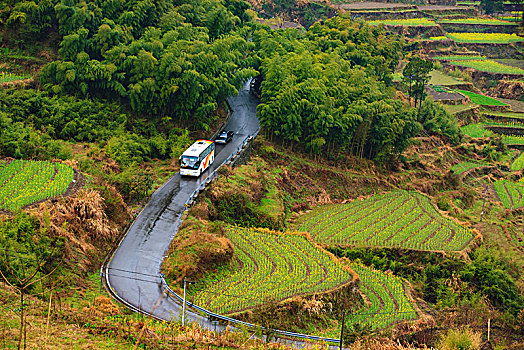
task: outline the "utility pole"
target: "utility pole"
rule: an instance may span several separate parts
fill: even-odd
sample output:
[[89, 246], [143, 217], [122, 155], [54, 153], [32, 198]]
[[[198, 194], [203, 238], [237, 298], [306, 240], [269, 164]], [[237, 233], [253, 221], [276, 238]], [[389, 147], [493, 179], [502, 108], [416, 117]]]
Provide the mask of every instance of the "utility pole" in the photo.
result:
[[186, 304], [186, 284], [191, 284], [195, 282], [189, 281], [188, 282], [187, 278], [184, 278], [183, 300], [182, 317], [182, 326], [185, 326]]
[[339, 349], [342, 350], [343, 345], [344, 329], [345, 315], [345, 311], [343, 311], [342, 318], [342, 322], [341, 333], [340, 338]]
[[483, 205], [480, 218], [480, 222], [482, 222], [483, 216], [485, 205], [487, 195], [488, 187], [489, 186], [485, 186], [485, 193], [483, 203]]
[[490, 318], [488, 318], [488, 327], [487, 340], [489, 343], [490, 339]]

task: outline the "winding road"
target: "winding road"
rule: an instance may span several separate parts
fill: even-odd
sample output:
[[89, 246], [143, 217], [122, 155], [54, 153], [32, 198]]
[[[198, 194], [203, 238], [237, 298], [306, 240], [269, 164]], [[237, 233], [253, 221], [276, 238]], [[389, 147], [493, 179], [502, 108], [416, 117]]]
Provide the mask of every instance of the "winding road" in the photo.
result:
[[[157, 190], [132, 224], [118, 247], [101, 269], [101, 273], [105, 280], [105, 284], [110, 294], [133, 311], [145, 313], [155, 318], [168, 321], [181, 319], [181, 308], [180, 301], [168, 296], [166, 283], [161, 276], [161, 265], [170, 244], [177, 232], [180, 225], [185, 203], [210, 175], [236, 151], [249, 136], [255, 136], [259, 129], [259, 122], [256, 115], [257, 98], [250, 94], [248, 81], [238, 95], [227, 100], [233, 112], [225, 129], [236, 131], [232, 141], [226, 145], [216, 145], [214, 164], [198, 178], [182, 178], [178, 172]], [[190, 322], [196, 322], [204, 327], [215, 330], [222, 330], [226, 328], [226, 323], [217, 324], [206, 317], [187, 310], [185, 319]], [[329, 340], [326, 338], [281, 331], [277, 331], [281, 336], [315, 340]], [[280, 339], [300, 347], [305, 347], [305, 342]], [[225, 322], [227, 318], [217, 315]], [[336, 338], [328, 341], [338, 341]]]
[[[224, 162], [242, 143], [248, 136], [257, 134], [259, 128], [259, 124], [256, 114], [256, 108], [258, 101], [249, 91], [249, 83], [246, 83], [238, 96], [227, 99], [233, 112], [225, 129], [236, 131], [232, 141], [225, 145], [217, 145], [214, 164], [198, 178], [182, 178], [178, 172], [152, 195], [151, 199], [138, 216], [103, 270], [106, 283], [112, 295], [132, 309], [146, 313], [156, 318], [165, 320], [178, 319], [181, 311], [181, 306], [170, 298], [166, 298], [160, 279], [161, 265], [170, 244], [178, 230], [184, 209], [184, 204], [192, 194], [212, 172]], [[206, 318], [188, 311], [186, 319], [190, 321], [195, 321], [206, 327], [217, 327]]]

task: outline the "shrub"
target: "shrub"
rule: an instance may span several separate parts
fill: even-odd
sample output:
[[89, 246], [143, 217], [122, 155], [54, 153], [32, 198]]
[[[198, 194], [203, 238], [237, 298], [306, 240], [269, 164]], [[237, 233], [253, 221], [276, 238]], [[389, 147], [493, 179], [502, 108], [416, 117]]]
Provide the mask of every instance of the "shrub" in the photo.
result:
[[481, 338], [480, 333], [474, 332], [468, 328], [461, 330], [456, 330], [450, 329], [446, 335], [442, 339], [438, 348], [442, 350], [473, 350], [480, 349], [481, 343]]

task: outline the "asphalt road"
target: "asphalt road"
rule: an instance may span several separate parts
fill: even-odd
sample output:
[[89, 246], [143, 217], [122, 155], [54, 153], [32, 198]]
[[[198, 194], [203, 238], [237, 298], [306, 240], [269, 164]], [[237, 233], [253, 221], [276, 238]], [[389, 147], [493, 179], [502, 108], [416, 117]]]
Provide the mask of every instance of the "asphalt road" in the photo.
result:
[[[170, 178], [164, 185], [153, 194], [151, 199], [136, 219], [105, 268], [105, 277], [108, 286], [120, 300], [128, 305], [164, 320], [179, 319], [181, 311], [181, 306], [164, 295], [160, 282], [160, 277], [161, 264], [166, 254], [171, 241], [177, 233], [185, 202], [214, 169], [221, 165], [242, 143], [247, 136], [253, 135], [258, 132], [259, 124], [256, 114], [257, 99], [249, 93], [249, 83], [247, 83], [237, 96], [227, 99], [233, 111], [232, 115], [225, 129], [236, 131], [232, 141], [226, 145], [217, 145], [215, 152], [215, 160], [212, 166], [198, 178], [181, 178], [179, 172]], [[188, 312], [186, 319], [214, 329], [215, 325], [210, 322], [204, 317]]]
[[[256, 115], [257, 98], [249, 93], [249, 83], [247, 83], [238, 96], [227, 99], [233, 111], [232, 115], [225, 129], [236, 131], [232, 141], [226, 145], [216, 145], [214, 164], [198, 178], [182, 178], [178, 172], [152, 195], [151, 199], [133, 223], [121, 243], [105, 266], [104, 273], [106, 284], [115, 297], [132, 309], [146, 313], [159, 319], [168, 320], [181, 320], [181, 304], [167, 297], [160, 276], [161, 266], [171, 242], [177, 232], [180, 225], [185, 203], [206, 178], [230, 156], [243, 142], [248, 136], [255, 135], [259, 129], [259, 122]], [[223, 330], [228, 326], [211, 322], [207, 317], [201, 316], [186, 309], [186, 321], [197, 322], [202, 326], [213, 330]], [[309, 347], [307, 342], [279, 338], [279, 341], [292, 344], [299, 349]], [[330, 344], [329, 349], [338, 348]]]

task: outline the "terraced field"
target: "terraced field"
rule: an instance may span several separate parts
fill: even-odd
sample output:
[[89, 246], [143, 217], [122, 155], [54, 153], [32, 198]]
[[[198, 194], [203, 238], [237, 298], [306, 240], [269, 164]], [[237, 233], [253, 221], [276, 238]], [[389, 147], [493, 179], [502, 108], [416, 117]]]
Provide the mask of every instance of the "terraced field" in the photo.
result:
[[42, 200], [59, 196], [65, 192], [73, 179], [74, 173], [72, 168], [64, 164], [40, 161], [31, 161], [15, 160], [9, 163], [0, 162], [0, 209], [11, 210], [16, 210], [26, 205]]
[[421, 18], [414, 18], [412, 19], [404, 19], [378, 20], [368, 21], [367, 23], [374, 26], [381, 24], [385, 25], [396, 26], [421, 26], [428, 27], [437, 25], [435, 22], [429, 19]]
[[506, 106], [507, 104], [495, 99], [488, 96], [482, 95], [468, 91], [462, 90], [455, 90], [470, 98], [472, 102], [480, 105], [491, 106]]
[[321, 206], [315, 208], [310, 212], [300, 217], [297, 223], [297, 230], [308, 232], [316, 242], [333, 246], [386, 247], [412, 249], [430, 251], [459, 251], [465, 248], [475, 237], [473, 233], [451, 220], [441, 216], [430, 202], [428, 198], [416, 192], [394, 191], [385, 194], [379, 195], [363, 200], [357, 200], [347, 204], [340, 204]]
[[524, 152], [522, 152], [513, 162], [511, 165], [510, 169], [513, 171], [518, 171], [524, 169]]
[[193, 296], [194, 303], [217, 313], [228, 314], [255, 307], [270, 299], [283, 300], [295, 295], [308, 294], [329, 290], [349, 282], [353, 279], [352, 274], [341, 265], [335, 261], [335, 258], [299, 234], [285, 234], [262, 229], [253, 229], [229, 227], [226, 234], [235, 246], [235, 257], [241, 266], [233, 273], [210, 283], [203, 289]]
[[451, 171], [456, 174], [461, 174], [469, 170], [477, 168], [489, 166], [489, 165], [490, 164], [477, 162], [467, 161], [468, 162], [463, 162], [455, 165], [451, 167]]
[[411, 302], [407, 296], [400, 278], [359, 264], [350, 264], [351, 268], [358, 274], [361, 280], [360, 288], [363, 294], [366, 295], [371, 304], [369, 308], [363, 309], [356, 313], [349, 315], [348, 323], [370, 324], [373, 329], [385, 328], [400, 321], [416, 320], [418, 316]]
[[2, 72], [0, 72], [0, 83], [3, 83], [15, 81], [22, 80], [30, 78], [30, 76], [28, 75], [18, 75], [10, 73]]
[[500, 43], [523, 42], [524, 38], [520, 37], [515, 34], [493, 33], [449, 33], [445, 36], [457, 42], [462, 43]]
[[456, 60], [450, 60], [448, 64], [476, 69], [476, 70], [485, 72], [494, 73], [506, 74], [519, 75], [524, 75], [524, 69], [503, 64], [493, 60], [483, 59], [462, 59]]
[[512, 26], [516, 25], [514, 23], [499, 19], [485, 18], [459, 18], [461, 19], [455, 18], [457, 19], [439, 19], [437, 23], [463, 24], [469, 24], [492, 25], [508, 25]]
[[496, 192], [504, 206], [509, 209], [516, 209], [524, 206], [524, 184], [520, 183], [516, 183], [506, 180], [499, 180], [494, 183], [494, 187]]
[[[486, 123], [477, 123], [475, 124], [469, 124], [460, 128], [462, 129], [463, 133], [471, 137], [475, 138], [488, 137], [492, 137], [496, 135], [494, 132], [485, 128]], [[504, 134], [499, 134], [505, 144], [509, 146], [519, 146], [524, 145], [524, 136], [520, 135]]]

